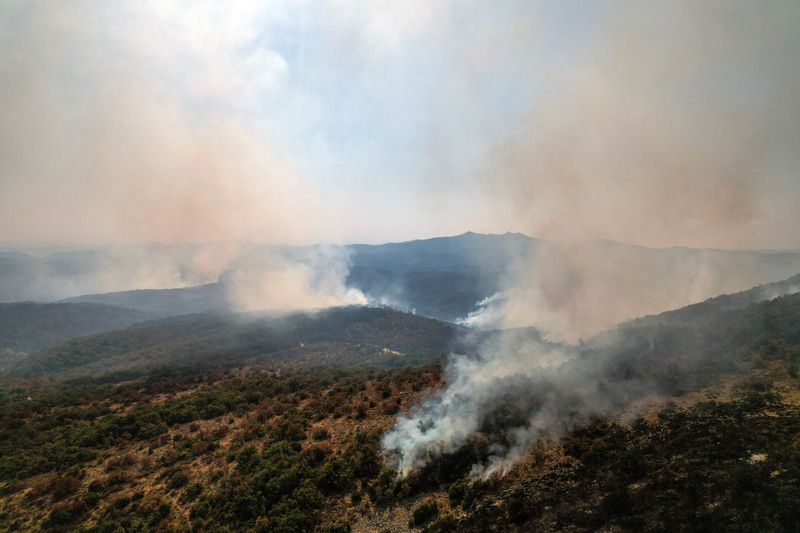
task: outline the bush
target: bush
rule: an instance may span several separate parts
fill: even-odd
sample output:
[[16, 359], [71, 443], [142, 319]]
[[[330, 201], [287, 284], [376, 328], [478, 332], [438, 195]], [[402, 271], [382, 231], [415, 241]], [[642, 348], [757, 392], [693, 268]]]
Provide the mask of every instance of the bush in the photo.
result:
[[125, 468], [129, 468], [135, 465], [136, 461], [134, 457], [129, 454], [125, 454], [110, 458], [106, 466], [106, 471], [110, 472], [114, 470]]
[[126, 497], [127, 496], [122, 496], [115, 500], [112, 504], [114, 508], [118, 509], [122, 509], [126, 507], [130, 504], [130, 498]]
[[170, 514], [171, 510], [171, 508], [169, 504], [165, 502], [163, 502], [159, 504], [158, 509], [158, 515], [162, 517], [165, 517]]
[[184, 491], [182, 500], [187, 501], [192, 501], [203, 492], [202, 485], [196, 482], [195, 482], [188, 485]]
[[516, 491], [510, 495], [507, 500], [506, 505], [508, 512], [508, 517], [511, 522], [518, 524], [524, 522], [530, 515], [531, 506], [526, 501], [524, 494], [520, 491]]
[[343, 521], [338, 521], [328, 526], [326, 530], [325, 529], [326, 533], [351, 533], [352, 530], [350, 522], [345, 520], [341, 520]]
[[312, 434], [312, 438], [316, 441], [326, 440], [330, 438], [329, 432], [324, 428], [319, 428], [314, 430]]
[[54, 499], [62, 499], [73, 494], [78, 491], [81, 485], [81, 479], [69, 476], [61, 476], [53, 474], [42, 478], [33, 485], [30, 494], [34, 497], [41, 496], [50, 493]]
[[171, 490], [179, 488], [184, 486], [188, 481], [188, 477], [182, 472], [177, 472], [170, 478], [167, 484], [167, 488]]
[[297, 503], [289, 499], [273, 507], [271, 512], [269, 527], [259, 529], [263, 531], [273, 533], [302, 533], [313, 531], [318, 519], [312, 512], [301, 509], [297, 506]]
[[249, 473], [254, 471], [257, 467], [260, 461], [256, 449], [252, 446], [248, 446], [244, 448], [236, 455], [237, 467], [242, 473]]
[[302, 456], [309, 465], [313, 467], [321, 464], [327, 458], [330, 453], [330, 449], [325, 445], [313, 445], [302, 452]]
[[91, 508], [95, 507], [101, 498], [100, 494], [96, 492], [88, 491], [82, 500], [87, 508]]
[[352, 482], [352, 471], [350, 463], [341, 458], [335, 457], [328, 461], [321, 467], [318, 480], [318, 485], [323, 491], [334, 492], [349, 489]]
[[420, 527], [427, 523], [437, 516], [439, 511], [438, 504], [434, 499], [418, 506], [413, 512], [411, 520], [409, 522], [409, 527]]
[[466, 492], [467, 488], [463, 480], [459, 480], [451, 484], [448, 489], [448, 497], [450, 502], [452, 506], [460, 505], [464, 499]]
[[54, 506], [46, 521], [46, 525], [51, 527], [67, 525], [73, 522], [83, 515], [85, 509], [81, 501], [68, 501]]
[[427, 531], [431, 533], [451, 533], [456, 531], [458, 527], [458, 521], [452, 514], [447, 514], [440, 517], [428, 527]]

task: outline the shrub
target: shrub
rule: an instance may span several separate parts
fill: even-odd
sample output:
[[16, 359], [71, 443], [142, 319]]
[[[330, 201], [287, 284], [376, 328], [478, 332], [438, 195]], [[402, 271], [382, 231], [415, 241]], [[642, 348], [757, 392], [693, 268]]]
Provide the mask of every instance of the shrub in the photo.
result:
[[509, 496], [506, 503], [509, 520], [514, 523], [518, 524], [523, 522], [530, 516], [530, 506], [526, 501], [524, 494], [520, 491], [516, 491]]
[[188, 481], [188, 477], [182, 472], [177, 472], [170, 478], [167, 484], [167, 488], [171, 490], [179, 488], [185, 485]]
[[341, 520], [334, 523], [330, 525], [325, 529], [326, 533], [351, 533], [352, 530], [350, 522], [345, 520]]
[[352, 482], [352, 470], [350, 464], [342, 458], [334, 457], [328, 461], [321, 467], [318, 480], [319, 487], [324, 491], [333, 492], [345, 490], [349, 488]]
[[126, 472], [115, 472], [107, 477], [105, 481], [105, 486], [110, 489], [119, 490], [119, 486], [125, 484], [129, 481], [129, 477]]
[[316, 466], [322, 463], [330, 454], [330, 450], [328, 446], [323, 444], [324, 445], [313, 445], [302, 452], [302, 456], [310, 466]]
[[454, 506], [461, 504], [465, 497], [467, 488], [463, 480], [459, 480], [451, 484], [448, 489], [448, 496], [450, 503]]
[[312, 512], [305, 510], [299, 508], [294, 500], [288, 499], [272, 508], [269, 527], [261, 529], [273, 533], [304, 533], [313, 530], [317, 522], [317, 518]]
[[106, 466], [106, 471], [111, 472], [111, 471], [123, 468], [128, 468], [134, 466], [136, 462], [135, 458], [129, 454], [124, 454], [119, 456], [110, 458]]
[[96, 506], [99, 501], [101, 497], [97, 492], [90, 491], [85, 494], [83, 501], [87, 508], [92, 508]]
[[188, 485], [184, 491], [183, 496], [184, 501], [192, 501], [203, 492], [202, 484], [195, 482]]
[[32, 489], [30, 493], [31, 497], [38, 497], [50, 493], [54, 499], [62, 499], [77, 492], [81, 484], [81, 479], [70, 476], [61, 476], [52, 474], [42, 478], [32, 485]]
[[236, 455], [237, 467], [241, 472], [247, 473], [254, 472], [260, 461], [256, 449], [252, 446], [248, 446], [244, 448]]
[[312, 438], [316, 441], [326, 440], [330, 438], [329, 432], [324, 428], [319, 428], [314, 430], [312, 434]]
[[412, 513], [412, 517], [409, 522], [409, 527], [420, 527], [427, 523], [437, 516], [439, 511], [438, 504], [434, 499], [418, 506]]
[[47, 519], [46, 525], [50, 527], [64, 526], [73, 522], [83, 515], [85, 509], [82, 502], [78, 501], [67, 501], [54, 506]]
[[447, 514], [440, 517], [431, 524], [430, 525], [427, 530], [431, 533], [451, 533], [456, 531], [458, 527], [458, 521], [452, 514]]
[[165, 502], [163, 502], [159, 504], [158, 509], [158, 513], [161, 517], [165, 517], [170, 514], [171, 510], [171, 508], [169, 504]]
[[127, 496], [122, 496], [115, 500], [112, 504], [114, 508], [118, 509], [122, 509], [126, 507], [130, 504], [130, 498], [126, 497]]

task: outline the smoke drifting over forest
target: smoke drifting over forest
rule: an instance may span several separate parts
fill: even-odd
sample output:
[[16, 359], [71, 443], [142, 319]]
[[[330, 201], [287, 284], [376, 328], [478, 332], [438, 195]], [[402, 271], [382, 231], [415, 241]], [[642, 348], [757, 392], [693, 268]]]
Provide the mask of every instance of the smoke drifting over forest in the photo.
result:
[[225, 281], [228, 297], [235, 309], [243, 311], [256, 311], [266, 309], [314, 309], [345, 305], [365, 305], [368, 299], [359, 289], [345, 286], [349, 269], [349, 253], [345, 248], [328, 246], [307, 248], [295, 253], [268, 253], [240, 259], [227, 276]]
[[[800, 6], [795, 2], [640, 2], [559, 3], [451, 1], [365, 2], [197, 2], [189, 9], [181, 2], [11, 2], [0, 6], [0, 240], [13, 244], [136, 245], [147, 241], [181, 246], [206, 242], [179, 258], [130, 250], [108, 255], [106, 268], [63, 292], [175, 287], [224, 280], [236, 309], [307, 308], [367, 302], [363, 293], [347, 286], [351, 252], [336, 244], [477, 231], [501, 233], [509, 229], [556, 242], [514, 257], [500, 286], [466, 322], [480, 327], [536, 326], [542, 340], [506, 333], [482, 346], [477, 357], [453, 356], [447, 368], [448, 386], [418, 410], [402, 417], [383, 443], [406, 474], [436, 454], [457, 449], [482, 427], [497, 405], [517, 396], [523, 418], [482, 473], [502, 471], [540, 435], [563, 425], [566, 407], [584, 417], [651, 388], [644, 382], [630, 382], [621, 389], [599, 387], [608, 374], [576, 358], [573, 344], [629, 318], [685, 304], [745, 284], [759, 267], [741, 262], [728, 271], [711, 250], [691, 264], [665, 264], [648, 258], [656, 252], [616, 246], [600, 238], [656, 247], [681, 246], [752, 249], [800, 247], [800, 105]], [[278, 244], [334, 243], [297, 252], [253, 253], [243, 241]], [[42, 281], [42, 295], [56, 290]]]
[[[539, 91], [539, 103], [506, 142], [497, 143], [486, 171], [500, 196], [507, 199], [530, 232], [573, 239], [613, 234], [626, 241], [670, 244], [710, 238], [724, 245], [759, 238], [765, 227], [778, 228], [778, 219], [791, 209], [780, 196], [795, 197], [797, 189], [798, 110], [791, 94], [800, 88], [800, 65], [794, 52], [800, 41], [797, 6], [775, 3], [763, 10], [743, 3], [678, 3], [661, 6], [655, 18], [650, 6], [613, 3], [588, 40], [594, 45], [586, 63], [555, 72]], [[617, 380], [613, 357], [624, 338], [602, 343], [600, 352], [587, 359], [572, 345], [550, 345], [512, 330], [494, 337], [479, 348], [477, 356], [453, 355], [446, 368], [447, 387], [398, 421], [382, 442], [403, 477], [441, 454], [455, 452], [479, 435], [489, 435], [501, 425], [502, 438], [490, 442], [488, 462], [475, 465], [475, 474], [505, 473], [540, 437], [556, 436], [593, 416], [612, 413], [627, 401], [658, 391], [658, 384], [645, 377]], [[522, 257], [513, 268], [505, 287], [464, 322], [492, 328], [535, 325], [545, 339], [574, 343], [626, 319], [674, 307], [677, 301], [708, 293], [706, 267], [698, 264], [690, 283], [670, 288], [673, 276], [668, 265], [655, 266], [639, 255], [602, 243], [553, 245], [534, 257]], [[680, 379], [688, 380], [702, 364], [703, 345], [697, 344], [680, 367]], [[645, 353], [628, 353], [624, 364], [644, 366]], [[535, 46], [526, 40], [517, 43], [521, 54]]]

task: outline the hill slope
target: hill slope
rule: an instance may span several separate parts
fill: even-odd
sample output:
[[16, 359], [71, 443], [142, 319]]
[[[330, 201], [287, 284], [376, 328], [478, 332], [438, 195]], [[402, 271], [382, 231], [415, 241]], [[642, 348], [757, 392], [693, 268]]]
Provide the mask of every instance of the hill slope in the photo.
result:
[[[505, 477], [481, 481], [469, 476], [471, 465], [493, 453], [489, 438], [513, 418], [513, 410], [497, 417], [461, 449], [429, 461], [427, 466], [399, 483], [381, 455], [379, 440], [399, 412], [409, 410], [442, 384], [437, 366], [406, 366], [412, 362], [440, 361], [459, 332], [451, 325], [386, 309], [346, 308], [279, 317], [198, 315], [165, 319], [69, 342], [36, 358], [41, 369], [79, 376], [92, 371], [135, 368], [140, 372], [111, 383], [83, 379], [65, 383], [44, 382], [0, 388], [0, 528], [24, 530], [151, 530], [220, 529], [284, 531], [366, 531], [422, 529], [429, 531], [490, 531], [703, 530], [792, 531], [800, 527], [797, 444], [800, 437], [800, 294], [749, 304], [751, 295], [735, 295], [621, 326], [614, 342], [604, 335], [580, 347], [577, 356], [607, 369], [604, 388], [631, 381], [654, 384], [649, 413], [641, 405], [623, 418], [601, 417], [583, 420], [559, 439], [544, 439]], [[530, 392], [510, 398], [509, 408], [532, 399]]]
[[150, 315], [137, 310], [103, 304], [85, 303], [66, 303], [44, 304], [28, 302], [0, 304], [0, 352], [5, 349], [21, 352], [33, 352], [56, 345], [74, 337], [88, 335], [123, 328], [135, 323], [150, 319]]
[[72, 340], [31, 358], [16, 373], [32, 372], [37, 375], [63, 374], [72, 376], [174, 366], [229, 367], [263, 363], [297, 365], [355, 364], [369, 362], [382, 365], [401, 366], [435, 360], [446, 355], [459, 328], [451, 325], [385, 308], [350, 307], [284, 315], [256, 314], [210, 314], [188, 315], [146, 322], [127, 329]]
[[[461, 449], [431, 461], [423, 470], [398, 483], [381, 455], [379, 439], [398, 413], [408, 410], [443, 384], [436, 366], [379, 370], [358, 365], [287, 366], [280, 359], [262, 368], [232, 370], [184, 366], [161, 341], [199, 337], [197, 348], [231, 326], [221, 317], [181, 317], [92, 338], [93, 350], [113, 345], [120, 333], [134, 333], [130, 347], [178, 365], [149, 369], [136, 379], [110, 384], [88, 380], [0, 388], [0, 528], [9, 530], [86, 531], [142, 530], [183, 531], [189, 525], [196, 530], [339, 531], [564, 531], [691, 530], [794, 531], [799, 527], [800, 425], [800, 294], [731, 309], [711, 306], [705, 320], [665, 326], [645, 323], [628, 325], [617, 352], [603, 352], [598, 340], [583, 356], [628, 363], [611, 376], [625, 381], [637, 372], [662, 385], [659, 398], [621, 419], [601, 417], [585, 421], [558, 439], [543, 439], [507, 476], [484, 481], [469, 476], [471, 465], [492, 453], [485, 435], [478, 435]], [[340, 309], [325, 317], [293, 317], [270, 342], [309, 340], [320, 353], [339, 342], [364, 343], [422, 352], [431, 345], [423, 339], [451, 331], [451, 326], [382, 309]], [[700, 346], [702, 373], [679, 388], [663, 370]], [[234, 328], [250, 347], [249, 335], [263, 336], [263, 325]], [[117, 357], [105, 351], [100, 359]]]
[[63, 302], [86, 302], [127, 307], [147, 313], [154, 317], [162, 317], [201, 313], [213, 311], [225, 311], [229, 308], [224, 285], [217, 283], [213, 283], [185, 288], [165, 289], [146, 289], [116, 292], [85, 295], [64, 299]]

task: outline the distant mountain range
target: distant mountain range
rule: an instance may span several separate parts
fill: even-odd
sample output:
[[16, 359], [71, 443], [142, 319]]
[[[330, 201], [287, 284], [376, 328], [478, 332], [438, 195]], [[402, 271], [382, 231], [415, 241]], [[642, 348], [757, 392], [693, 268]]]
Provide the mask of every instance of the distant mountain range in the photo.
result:
[[[40, 304], [0, 304], [0, 341], [12, 346], [39, 347], [41, 351], [18, 357], [0, 357], [0, 375], [67, 377], [92, 376], [118, 380], [158, 368], [221, 369], [248, 366], [317, 366], [366, 365], [385, 368], [442, 362], [449, 352], [472, 353], [478, 344], [501, 331], [472, 332], [464, 327], [390, 309], [360, 306], [340, 307], [312, 312], [276, 313], [201, 313], [141, 321], [146, 316], [124, 308], [84, 303]], [[730, 352], [742, 328], [760, 328], [769, 334], [769, 309], [790, 306], [792, 310], [775, 315], [785, 322], [800, 309], [800, 294], [772, 300], [777, 296], [794, 293], [800, 289], [800, 274], [793, 278], [710, 299], [672, 311], [633, 320], [591, 338], [577, 346], [561, 345], [566, 350], [582, 350], [588, 356], [633, 361], [650, 358], [643, 367], [653, 369], [669, 358], [685, 357], [696, 365], [699, 351], [707, 350], [712, 340]], [[538, 332], [530, 327], [505, 331], [518, 341], [544, 343]], [[720, 358], [729, 352], [718, 348]], [[792, 342], [800, 342], [796, 330]]]
[[[346, 279], [347, 285], [362, 290], [374, 303], [383, 303], [439, 320], [453, 321], [475, 311], [477, 303], [503, 288], [513, 266], [535, 269], [541, 257], [553, 258], [552, 250], [559, 251], [555, 270], [563, 269], [585, 293], [578, 297], [626, 298], [626, 294], [640, 293], [642, 300], [615, 307], [621, 314], [612, 318], [619, 321], [679, 307], [713, 296], [787, 278], [800, 272], [800, 251], [734, 251], [677, 247], [657, 249], [606, 241], [556, 243], [515, 233], [484, 235], [469, 232], [461, 235], [378, 245], [348, 245], [350, 269]], [[129, 308], [155, 316], [172, 316], [190, 313], [231, 310], [224, 273], [216, 280], [207, 280], [197, 265], [204, 249], [195, 245], [159, 246], [140, 247], [0, 253], [0, 301], [32, 300], [99, 303]], [[251, 251], [287, 250], [291, 248], [250, 246]], [[587, 267], [597, 272], [595, 279], [584, 279]], [[628, 290], [616, 289], [624, 281]], [[584, 272], [574, 271], [577, 264]]]

